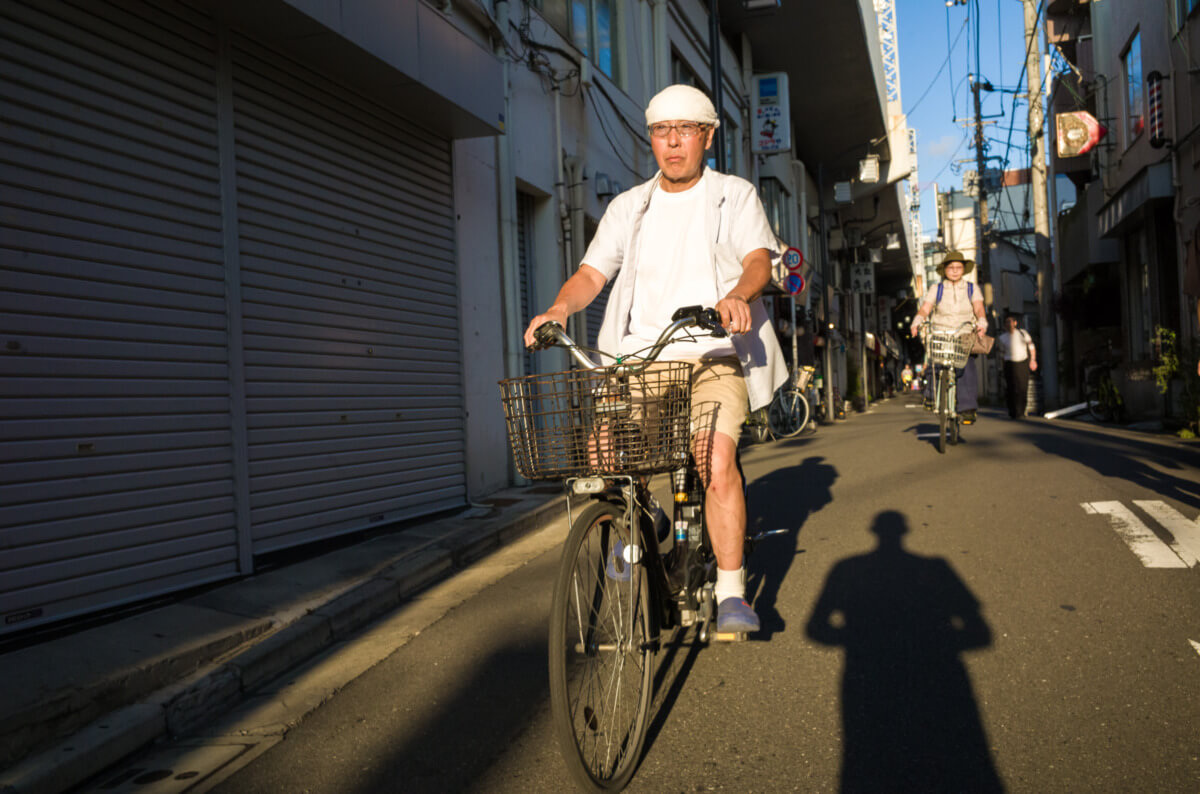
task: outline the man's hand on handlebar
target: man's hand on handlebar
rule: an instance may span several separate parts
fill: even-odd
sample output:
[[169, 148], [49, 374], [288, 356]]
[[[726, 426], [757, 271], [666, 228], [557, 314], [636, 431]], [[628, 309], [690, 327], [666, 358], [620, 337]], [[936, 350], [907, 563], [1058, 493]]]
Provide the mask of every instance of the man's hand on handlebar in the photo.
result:
[[722, 325], [730, 334], [740, 334], [749, 332], [752, 328], [752, 323], [750, 303], [738, 295], [732, 293], [717, 302], [715, 308], [721, 318]]
[[553, 306], [544, 313], [534, 317], [530, 322], [524, 334], [524, 343], [527, 349], [536, 349], [542, 347], [535, 338], [534, 331], [540, 326], [547, 322], [556, 322], [561, 326], [565, 326], [567, 318], [565, 312], [558, 310]]

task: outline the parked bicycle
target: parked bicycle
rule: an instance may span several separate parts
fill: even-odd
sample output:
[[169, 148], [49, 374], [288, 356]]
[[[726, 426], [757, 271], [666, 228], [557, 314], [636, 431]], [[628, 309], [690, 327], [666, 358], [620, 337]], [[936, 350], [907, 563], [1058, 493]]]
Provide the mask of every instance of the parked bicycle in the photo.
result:
[[[533, 332], [539, 347], [565, 347], [583, 369], [501, 381], [508, 436], [519, 471], [528, 479], [565, 479], [570, 527], [553, 593], [549, 637], [549, 671], [552, 719], [561, 750], [575, 781], [586, 790], [618, 790], [629, 782], [639, 761], [649, 720], [653, 660], [665, 630], [697, 628], [697, 641], [744, 639], [744, 635], [719, 635], [715, 630], [715, 560], [704, 519], [705, 489], [691, 451], [691, 364], [655, 361], [667, 343], [681, 333], [725, 336], [715, 310], [689, 306], [676, 312], [670, 325], [642, 360], [619, 359], [611, 366], [597, 367], [556, 322], [546, 323]], [[674, 503], [673, 519], [668, 523], [648, 487], [651, 475], [670, 472]], [[747, 541], [748, 552], [761, 535]]]
[[758, 443], [793, 437], [805, 431], [815, 432], [816, 426], [811, 411], [811, 405], [806, 392], [815, 371], [813, 366], [803, 366], [787, 382], [779, 388], [768, 405], [750, 413], [747, 421], [753, 440]]
[[926, 356], [925, 372], [932, 378], [933, 408], [939, 419], [938, 452], [944, 454], [947, 443], [954, 446], [960, 439], [961, 419], [957, 412], [956, 373], [967, 364], [976, 334], [974, 321], [967, 321], [954, 331], [936, 331], [929, 321], [922, 323], [922, 335]]
[[1089, 414], [1097, 421], [1123, 423], [1125, 419], [1125, 406], [1123, 398], [1112, 377], [1112, 372], [1119, 363], [1119, 356], [1114, 352], [1111, 341], [1105, 346], [1092, 351], [1084, 358], [1084, 370], [1085, 398]]

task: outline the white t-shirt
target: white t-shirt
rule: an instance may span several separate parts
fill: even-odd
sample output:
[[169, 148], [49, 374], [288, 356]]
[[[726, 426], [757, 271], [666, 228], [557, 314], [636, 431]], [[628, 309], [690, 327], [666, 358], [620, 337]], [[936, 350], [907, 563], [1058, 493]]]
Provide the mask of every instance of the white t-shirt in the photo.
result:
[[[704, 205], [705, 192], [703, 176], [696, 185], [681, 193], [670, 193], [656, 187], [643, 221], [628, 335], [621, 340], [619, 353], [625, 355], [640, 352], [654, 344], [663, 330], [670, 324], [673, 313], [680, 307], [695, 305], [712, 308], [720, 298], [707, 242]], [[704, 336], [692, 341], [683, 340], [670, 343], [659, 360], [677, 360], [736, 355], [730, 340]]]
[[1004, 332], [997, 339], [997, 343], [1001, 346], [1004, 360], [1016, 362], [1026, 361], [1029, 357], [1029, 349], [1034, 347], [1028, 332], [1023, 329], [1018, 328], [1015, 333]]

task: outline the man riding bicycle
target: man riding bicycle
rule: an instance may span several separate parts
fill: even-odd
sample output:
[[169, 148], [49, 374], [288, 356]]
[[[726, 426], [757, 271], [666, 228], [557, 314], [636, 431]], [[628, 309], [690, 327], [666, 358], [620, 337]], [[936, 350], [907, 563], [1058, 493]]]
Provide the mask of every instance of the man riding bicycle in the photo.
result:
[[674, 310], [685, 305], [715, 306], [730, 337], [685, 339], [669, 344], [660, 359], [692, 362], [692, 423], [694, 456], [706, 486], [705, 516], [718, 566], [715, 588], [718, 632], [752, 633], [761, 627], [757, 616], [744, 597], [743, 551], [746, 528], [746, 509], [742, 479], [737, 467], [737, 442], [748, 411], [767, 405], [788, 374], [782, 354], [759, 297], [771, 278], [772, 260], [779, 256], [779, 245], [753, 185], [742, 178], [717, 172], [705, 167], [705, 154], [720, 123], [712, 102], [699, 89], [675, 84], [658, 93], [646, 107], [646, 121], [659, 171], [652, 179], [613, 198], [577, 271], [565, 282], [551, 307], [531, 321], [524, 335], [527, 346], [534, 343], [533, 330], [550, 320], [565, 325], [568, 316], [587, 307], [610, 280], [615, 279], [599, 335], [598, 348], [627, 356], [650, 346], [670, 323]]

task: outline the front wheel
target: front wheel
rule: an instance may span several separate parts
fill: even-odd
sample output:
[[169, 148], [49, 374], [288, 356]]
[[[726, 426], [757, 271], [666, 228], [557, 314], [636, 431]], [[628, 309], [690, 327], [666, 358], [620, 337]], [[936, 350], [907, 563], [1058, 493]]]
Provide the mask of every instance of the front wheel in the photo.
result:
[[952, 374], [948, 369], [944, 369], [939, 373], [937, 383], [938, 395], [937, 400], [939, 419], [938, 452], [944, 454], [950, 425], [954, 422], [950, 415], [952, 410], [950, 388]]
[[648, 724], [654, 644], [652, 621], [652, 599], [640, 537], [626, 528], [622, 506], [598, 501], [585, 509], [574, 523], [567, 539], [553, 595], [549, 639], [549, 671], [552, 719], [562, 754], [573, 777], [584, 789], [600, 791], [621, 790], [629, 782], [638, 764]]

